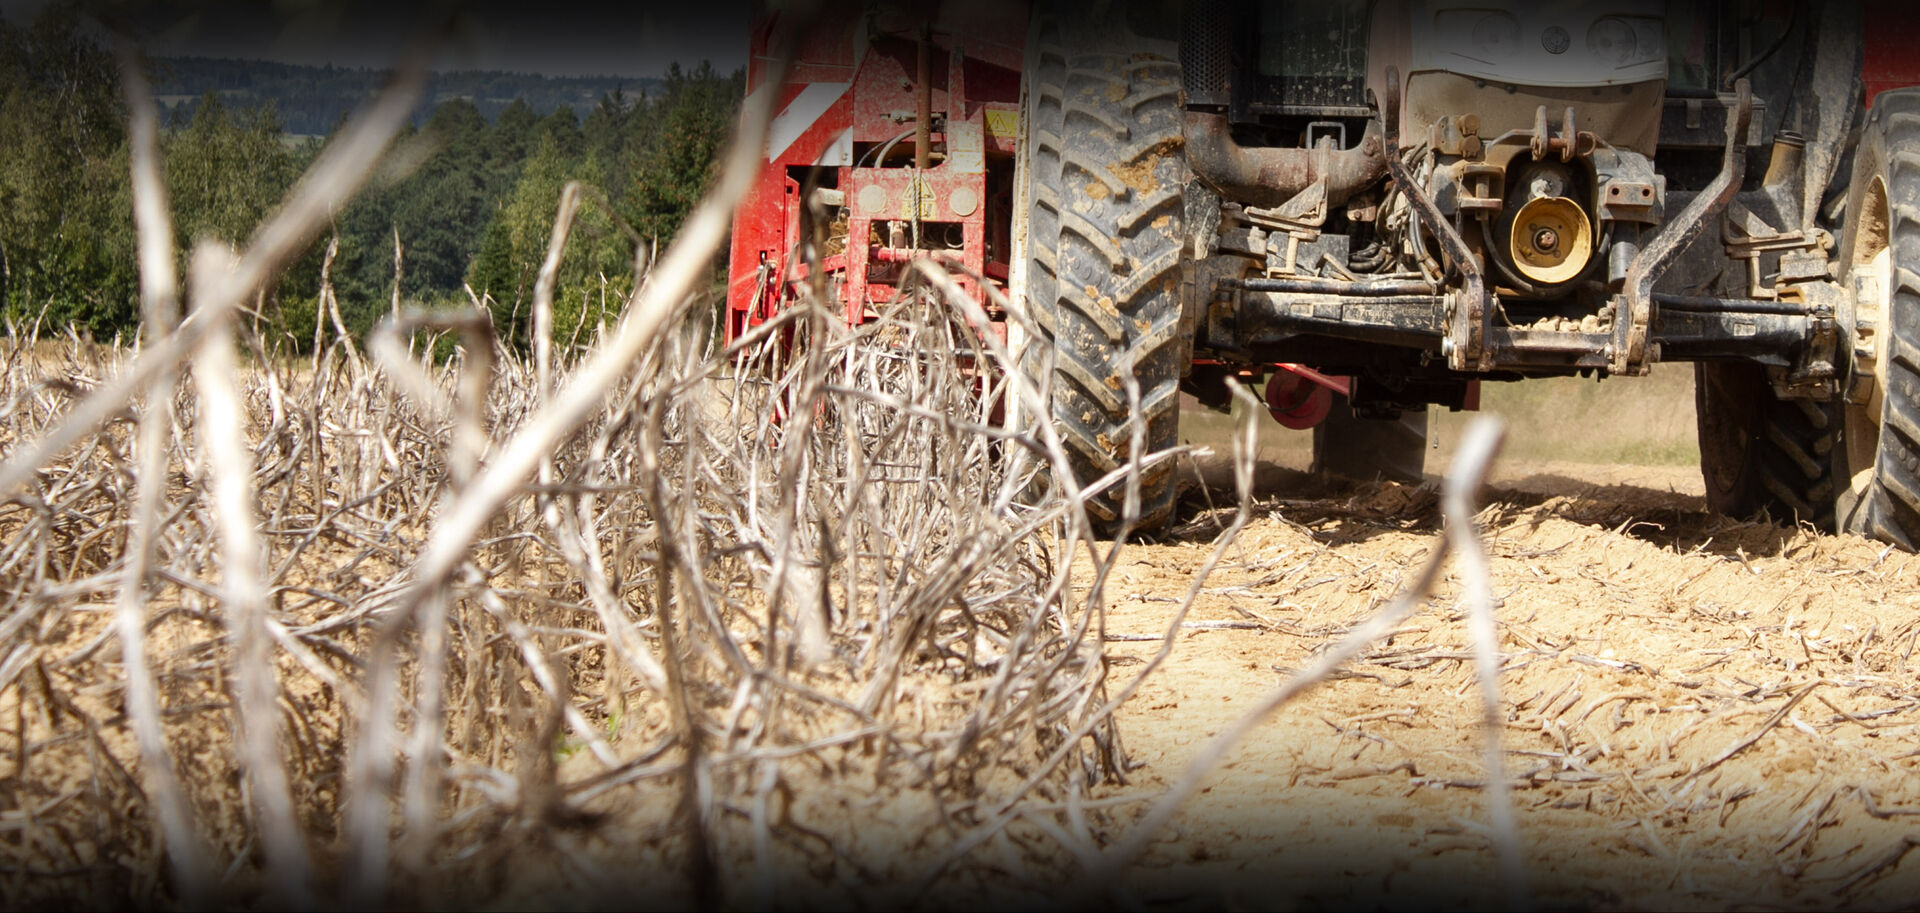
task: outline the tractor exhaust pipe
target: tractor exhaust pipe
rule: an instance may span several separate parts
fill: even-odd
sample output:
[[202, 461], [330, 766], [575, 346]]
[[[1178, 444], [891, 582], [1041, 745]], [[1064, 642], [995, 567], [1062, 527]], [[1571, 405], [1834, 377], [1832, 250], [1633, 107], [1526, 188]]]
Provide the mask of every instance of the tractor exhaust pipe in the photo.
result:
[[1224, 198], [1259, 206], [1279, 206], [1318, 181], [1325, 181], [1329, 205], [1341, 205], [1353, 194], [1386, 178], [1388, 170], [1378, 121], [1370, 121], [1358, 146], [1347, 150], [1241, 146], [1232, 139], [1227, 115], [1190, 109], [1184, 113], [1185, 152], [1192, 171], [1220, 191]]
[[1261, 206], [1278, 206], [1319, 181], [1325, 180], [1329, 205], [1340, 205], [1356, 192], [1387, 177], [1387, 169], [1379, 127], [1370, 122], [1358, 146], [1346, 150], [1239, 146], [1232, 138], [1226, 113], [1232, 95], [1231, 48], [1241, 9], [1231, 0], [1198, 0], [1189, 5], [1183, 17], [1179, 49], [1185, 110], [1184, 131], [1186, 156], [1193, 172], [1230, 200]]

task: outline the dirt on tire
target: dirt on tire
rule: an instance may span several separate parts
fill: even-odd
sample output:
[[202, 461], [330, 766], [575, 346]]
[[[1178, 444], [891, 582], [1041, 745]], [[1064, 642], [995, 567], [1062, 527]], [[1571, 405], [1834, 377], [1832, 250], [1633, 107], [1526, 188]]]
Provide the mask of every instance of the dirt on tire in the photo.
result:
[[[1032, 206], [1026, 233], [1030, 312], [1053, 352], [1052, 414], [1080, 484], [1090, 484], [1123, 465], [1130, 453], [1165, 450], [1177, 440], [1181, 375], [1191, 357], [1192, 328], [1185, 325], [1177, 288], [1182, 265], [1184, 160], [1175, 153], [1180, 141], [1177, 62], [1130, 39], [1102, 32], [1070, 19], [1041, 19], [1029, 52], [1029, 128], [1023, 173]], [[1140, 472], [1136, 529], [1159, 529], [1170, 517], [1174, 487], [1171, 466], [1161, 462]], [[1125, 490], [1111, 486], [1086, 502], [1095, 522], [1107, 532], [1124, 525]], [[1134, 442], [1129, 417], [1141, 415], [1142, 440]]]

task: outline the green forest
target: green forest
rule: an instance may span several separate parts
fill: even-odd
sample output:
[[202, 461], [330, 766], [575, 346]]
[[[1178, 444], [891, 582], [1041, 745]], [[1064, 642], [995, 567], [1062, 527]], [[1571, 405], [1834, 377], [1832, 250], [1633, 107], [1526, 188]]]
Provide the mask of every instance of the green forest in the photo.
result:
[[[356, 106], [377, 93], [387, 73], [368, 68], [301, 65], [255, 60], [190, 57], [166, 57], [155, 61], [153, 91], [172, 116], [190, 117], [203, 95], [216, 91], [225, 103], [250, 107], [272, 101], [286, 133], [300, 135], [326, 135]], [[659, 94], [662, 79], [602, 76], [574, 77], [497, 71], [465, 70], [430, 74], [415, 126], [423, 125], [435, 104], [457, 98], [469, 99], [490, 122], [514, 101], [522, 101], [542, 113], [570, 106], [582, 118], [608, 93], [649, 96]]]
[[[557, 286], [554, 333], [558, 342], [576, 338], [582, 322], [616, 309], [633, 283], [635, 241], [667, 243], [709, 182], [744, 90], [744, 74], [718, 75], [705, 63], [686, 71], [676, 63], [644, 97], [609, 91], [582, 117], [569, 105], [542, 114], [523, 98], [505, 103], [491, 120], [469, 99], [454, 97], [435, 105], [422, 124], [397, 138], [365, 191], [335, 217], [334, 226], [267, 291], [253, 319], [276, 348], [311, 345], [323, 254], [332, 239], [339, 243], [330, 278], [349, 329], [358, 336], [391, 308], [395, 292], [409, 306], [470, 306], [469, 290], [486, 301], [504, 338], [524, 344], [533, 287], [564, 185], [579, 180], [586, 190]], [[9, 326], [73, 327], [98, 339], [132, 338], [139, 322], [125, 102], [113, 56], [73, 6], [54, 3], [28, 24], [0, 19], [0, 301]], [[163, 118], [162, 150], [178, 251], [207, 237], [242, 247], [327, 141], [288, 135], [273, 103], [240, 107], [209, 91], [183, 117]]]

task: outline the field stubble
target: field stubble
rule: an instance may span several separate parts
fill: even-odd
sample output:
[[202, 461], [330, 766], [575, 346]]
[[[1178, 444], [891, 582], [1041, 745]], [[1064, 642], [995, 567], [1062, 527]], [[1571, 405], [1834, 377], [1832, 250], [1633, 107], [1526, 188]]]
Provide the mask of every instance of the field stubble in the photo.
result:
[[[1652, 381], [1558, 381], [1486, 397], [1511, 422], [1510, 443], [1477, 521], [1487, 542], [1500, 621], [1505, 747], [1535, 901], [1574, 908], [1874, 908], [1907, 906], [1920, 891], [1920, 702], [1914, 646], [1920, 635], [1920, 562], [1883, 544], [1707, 514], [1695, 461], [1677, 442], [1693, 426], [1691, 375], [1683, 369]], [[1329, 683], [1279, 713], [1212, 778], [1133, 877], [1141, 896], [1174, 905], [1475, 906], [1499, 902], [1470, 650], [1458, 574], [1439, 586], [1428, 606]], [[1172, 658], [1120, 717], [1152, 788], [1259, 693], [1274, 686], [1390, 597], [1435, 545], [1435, 494], [1429, 487], [1332, 483], [1307, 476], [1298, 434], [1278, 433], [1259, 475], [1260, 508], [1195, 604]], [[1157, 635], [1167, 600], [1218, 528], [1201, 517], [1173, 541], [1136, 550], [1117, 572], [1111, 632], [1118, 657], [1145, 655], [1136, 640]], [[1218, 496], [1228, 472], [1216, 455], [1192, 463], [1189, 477]], [[1440, 452], [1449, 451], [1462, 421], [1444, 414], [1435, 423]], [[1595, 408], [1610, 391], [1622, 401]]]
[[[0, 894], [9, 906], [595, 905], [842, 906], [1025, 904], [1060, 898], [1127, 905], [1480, 903], [1527, 889], [1495, 871], [1492, 848], [1513, 846], [1539, 900], [1592, 907], [1887, 904], [1915, 897], [1916, 723], [1911, 654], [1920, 629], [1913, 558], [1869, 543], [1710, 517], [1678, 489], [1618, 477], [1599, 487], [1525, 469], [1540, 428], [1517, 427], [1521, 462], [1480, 513], [1492, 573], [1432, 559], [1474, 523], [1442, 536], [1432, 487], [1327, 487], [1273, 463], [1191, 492], [1187, 524], [1152, 545], [1096, 542], [1043, 402], [1012, 364], [949, 276], [919, 263], [914, 291], [858, 329], [808, 295], [722, 352], [676, 325], [754, 167], [772, 93], [750, 104], [721, 182], [613, 325], [582, 350], [499, 350], [481, 314], [396, 314], [361, 351], [328, 305], [312, 355], [294, 359], [234, 323], [255, 290], [366, 177], [424, 80], [416, 64], [338, 140], [247, 252], [195, 254], [192, 316], [171, 332], [172, 263], [149, 122], [133, 130], [148, 328], [139, 353], [12, 328], [0, 351], [0, 594]], [[1262, 703], [1279, 708], [1215, 771], [1194, 763], [1202, 739], [1242, 726]], [[567, 192], [533, 310], [540, 327], [578, 193]], [[1345, 649], [1356, 657], [1290, 701], [1275, 685]], [[1500, 691], [1489, 728], [1474, 691], [1476, 650]], [[1580, 454], [1611, 461], [1581, 420], [1555, 405]], [[1374, 643], [1355, 634], [1399, 608], [1419, 609]], [[1499, 737], [1502, 780], [1475, 754]], [[451, 360], [433, 358], [440, 332], [460, 340]], [[1417, 568], [1455, 569], [1409, 592]], [[1524, 844], [1501, 821], [1511, 791]], [[151, 111], [130, 67], [130, 110]]]
[[[1088, 791], [1131, 768], [1113, 723], [1098, 590], [1074, 584], [1073, 548], [1096, 549], [1081, 502], [1036, 480], [1066, 460], [1029, 385], [1004, 369], [1005, 350], [973, 333], [985, 318], [935, 269], [878, 320], [851, 331], [810, 296], [718, 350], [694, 291], [755, 168], [772, 93], [749, 100], [721, 179], [610, 326], [575, 347], [546, 344], [555, 275], [582, 192], [566, 188], [532, 305], [534, 352], [500, 348], [480, 300], [470, 312], [395, 311], [366, 341], [346, 333], [324, 266], [313, 350], [296, 358], [240, 321], [254, 293], [367, 177], [425, 81], [417, 53], [389, 91], [349, 124], [245, 252], [202, 246], [191, 260], [192, 311], [180, 322], [150, 101], [127, 61], [147, 334], [138, 352], [12, 325], [0, 346], [0, 785], [0, 894], [8, 907], [605, 906], [923, 905], [1032, 902], [1109, 821]], [[994, 404], [1017, 393], [1027, 422]]]
[[[664, 336], [599, 414], [482, 531], [454, 577], [430, 594], [434, 613], [404, 612], [406, 590], [462, 481], [459, 393], [477, 362], [464, 347], [446, 364], [388, 331], [371, 362], [342, 337], [308, 361], [258, 352], [242, 379], [281, 756], [303, 852], [343, 901], [381, 880], [386, 901], [410, 904], [652, 901], [756, 905], [776, 896], [820, 901], [1030, 896], [1035, 882], [996, 883], [985, 875], [1010, 864], [1031, 875], [1064, 852], [1021, 814], [1092, 843], [1090, 823], [1061, 804], [1128, 765], [1111, 724], [1096, 615], [1052, 535], [1072, 501], [1024, 499], [1039, 462], [988, 458], [988, 449], [1033, 442], [996, 426], [956, 358], [969, 331], [949, 313], [909, 307], [832, 343], [829, 312], [799, 306], [767, 331], [719, 356], [698, 331]], [[0, 841], [20, 863], [2, 889], [13, 903], [153, 904], [183, 889], [160, 865], [152, 786], [134, 738], [112, 608], [129, 553], [139, 409], [122, 415], [35, 476], [28, 493], [0, 508], [0, 583], [8, 597], [0, 634], [0, 781], [8, 785]], [[261, 825], [235, 697], [237, 653], [203, 437], [192, 433], [200, 401], [182, 391], [146, 603], [146, 646], [179, 790], [217, 900], [294, 902], [259, 848]], [[0, 453], [39, 436], [129, 353], [74, 340], [0, 345], [0, 398], [11, 405]], [[529, 362], [499, 350], [490, 371], [482, 451], [527, 430], [545, 387]], [[355, 810], [369, 805], [396, 854], [369, 873]], [[815, 347], [776, 345], [783, 327], [814, 336]], [[574, 372], [565, 352], [552, 367], [561, 384]]]

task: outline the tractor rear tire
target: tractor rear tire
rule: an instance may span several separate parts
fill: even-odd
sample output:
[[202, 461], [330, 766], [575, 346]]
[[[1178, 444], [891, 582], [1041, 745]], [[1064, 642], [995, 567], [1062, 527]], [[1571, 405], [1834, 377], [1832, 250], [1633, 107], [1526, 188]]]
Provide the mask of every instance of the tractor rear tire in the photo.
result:
[[1417, 485], [1424, 480], [1424, 463], [1427, 446], [1428, 410], [1407, 411], [1397, 419], [1375, 419], [1357, 416], [1345, 396], [1335, 392], [1328, 416], [1314, 427], [1312, 473], [1366, 482], [1384, 480]]
[[1702, 472], [1708, 508], [1741, 519], [1764, 513], [1777, 522], [1806, 522], [1827, 533], [1834, 529], [1836, 484], [1833, 464], [1841, 423], [1833, 405], [1801, 399], [1778, 399], [1763, 366], [1744, 362], [1699, 362], [1695, 364], [1697, 429]]
[[[1174, 44], [1137, 38], [1114, 22], [1103, 27], [1083, 14], [1038, 22], [1028, 47], [1025, 140], [1019, 156], [1020, 185], [1029, 204], [1026, 238], [1026, 301], [1029, 314], [1053, 354], [1050, 411], [1081, 487], [1109, 475], [1135, 455], [1135, 422], [1142, 431], [1138, 457], [1170, 449], [1178, 444], [1178, 386], [1192, 351], [1183, 331], [1180, 292], [1186, 166], [1180, 151], [1179, 73]], [[1085, 501], [1100, 534], [1154, 530], [1167, 524], [1174, 510], [1175, 461], [1163, 459], [1140, 470], [1137, 514], [1126, 516], [1126, 481], [1112, 484]], [[1046, 347], [1028, 344], [1022, 364], [1031, 375], [1041, 373]], [[1127, 375], [1137, 383], [1137, 408], [1128, 394]]]
[[1838, 520], [1843, 530], [1877, 538], [1913, 550], [1920, 541], [1920, 89], [1897, 89], [1878, 95], [1866, 120], [1855, 155], [1847, 209], [1849, 220], [1840, 253], [1857, 296], [1856, 316], [1858, 322], [1856, 372], [1873, 375], [1872, 391], [1864, 403], [1842, 406], [1846, 442], [1834, 454], [1834, 471], [1839, 481]]

